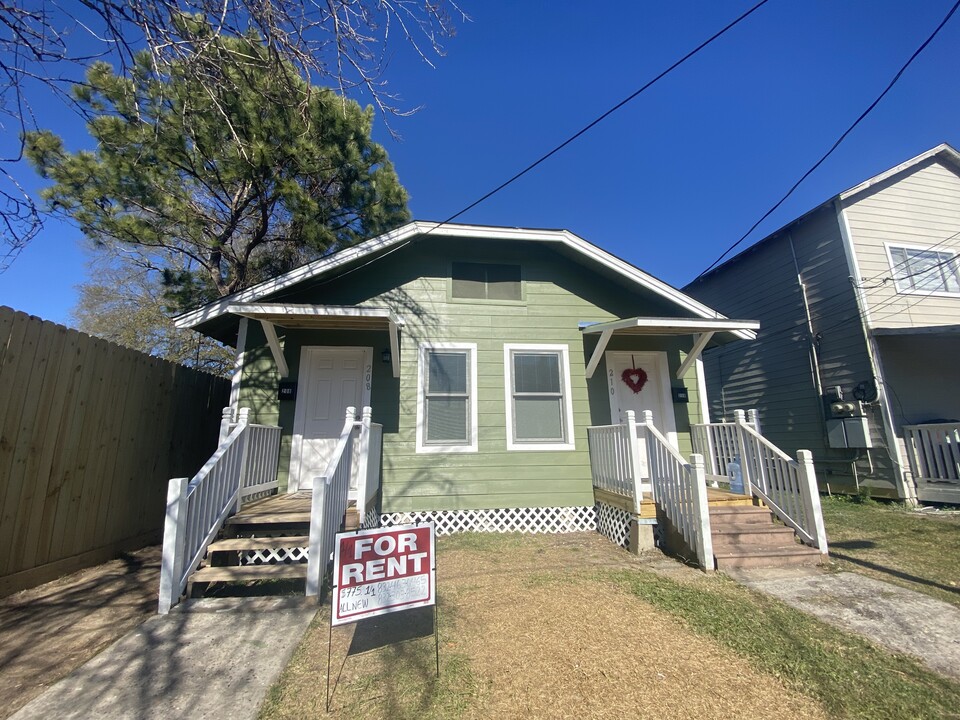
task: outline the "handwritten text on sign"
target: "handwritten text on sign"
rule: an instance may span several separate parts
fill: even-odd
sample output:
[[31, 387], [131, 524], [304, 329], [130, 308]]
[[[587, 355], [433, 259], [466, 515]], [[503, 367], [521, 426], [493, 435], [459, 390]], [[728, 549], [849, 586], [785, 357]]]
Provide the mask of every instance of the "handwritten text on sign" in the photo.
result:
[[435, 583], [434, 560], [435, 538], [433, 525], [411, 525], [338, 534], [336, 540], [334, 571], [335, 572], [332, 625], [343, 624], [374, 616], [435, 603]]

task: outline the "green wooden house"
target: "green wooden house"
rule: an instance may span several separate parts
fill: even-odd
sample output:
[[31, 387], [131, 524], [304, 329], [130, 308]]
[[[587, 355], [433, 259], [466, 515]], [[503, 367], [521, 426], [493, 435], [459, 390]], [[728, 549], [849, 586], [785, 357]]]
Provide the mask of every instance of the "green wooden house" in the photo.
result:
[[485, 523], [511, 529], [546, 529], [560, 517], [576, 524], [577, 512], [594, 508], [586, 427], [621, 422], [626, 410], [652, 410], [656, 425], [684, 455], [690, 453], [690, 424], [708, 422], [700, 352], [707, 346], [755, 337], [756, 322], [730, 320], [663, 282], [569, 232], [415, 222], [329, 256], [179, 317], [176, 325], [196, 330], [238, 348], [230, 404], [250, 408], [253, 421], [282, 427], [279, 473], [280, 492], [306, 490], [323, 470], [343, 425], [345, 408], [369, 406], [383, 433], [380, 513], [386, 523], [426, 514], [439, 521], [468, 528]]

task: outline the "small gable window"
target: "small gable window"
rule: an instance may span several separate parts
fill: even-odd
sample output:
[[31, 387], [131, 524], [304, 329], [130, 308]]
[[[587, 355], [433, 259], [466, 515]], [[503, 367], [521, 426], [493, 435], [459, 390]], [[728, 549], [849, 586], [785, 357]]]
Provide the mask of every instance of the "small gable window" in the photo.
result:
[[904, 293], [947, 294], [955, 295], [960, 293], [960, 264], [954, 252], [911, 247], [888, 246], [893, 275], [897, 290]]
[[522, 301], [520, 269], [520, 265], [455, 262], [452, 265], [452, 298], [464, 299], [499, 300]]

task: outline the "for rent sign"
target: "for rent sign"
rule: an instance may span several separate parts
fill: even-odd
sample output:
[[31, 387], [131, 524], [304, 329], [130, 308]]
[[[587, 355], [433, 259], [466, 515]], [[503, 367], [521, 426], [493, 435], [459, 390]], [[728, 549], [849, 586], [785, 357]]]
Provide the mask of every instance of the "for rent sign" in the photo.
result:
[[338, 534], [336, 537], [332, 625], [339, 625], [400, 610], [435, 604], [435, 537], [433, 524], [417, 526], [401, 526]]

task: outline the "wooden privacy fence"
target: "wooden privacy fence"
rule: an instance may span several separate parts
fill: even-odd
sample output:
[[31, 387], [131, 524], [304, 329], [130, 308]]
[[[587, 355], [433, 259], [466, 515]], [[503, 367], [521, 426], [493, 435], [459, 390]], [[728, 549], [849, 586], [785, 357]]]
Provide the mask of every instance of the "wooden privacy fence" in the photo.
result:
[[193, 472], [216, 447], [222, 408], [228, 400], [229, 381], [174, 364], [0, 306], [0, 596], [53, 579], [59, 575], [115, 557], [119, 552], [159, 541], [163, 525], [167, 480]]

